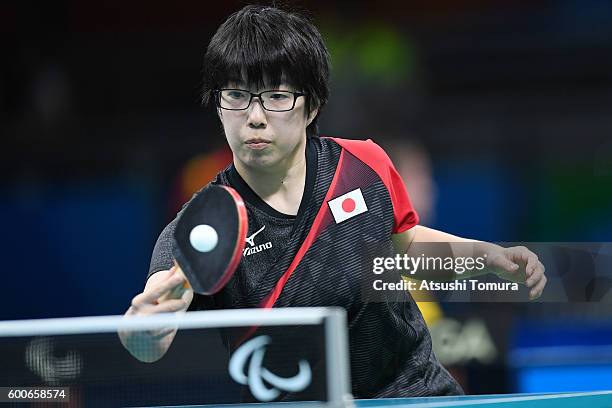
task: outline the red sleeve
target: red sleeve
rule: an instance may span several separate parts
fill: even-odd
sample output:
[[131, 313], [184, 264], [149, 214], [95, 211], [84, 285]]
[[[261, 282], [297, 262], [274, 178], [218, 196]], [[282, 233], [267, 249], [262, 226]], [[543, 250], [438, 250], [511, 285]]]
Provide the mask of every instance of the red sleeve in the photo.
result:
[[394, 224], [393, 233], [395, 234], [403, 232], [418, 224], [419, 220], [418, 215], [413, 207], [404, 183], [387, 154], [383, 149], [371, 140], [352, 140], [348, 139], [330, 138], [349, 152], [365, 163], [377, 173], [385, 185], [391, 197], [394, 213]]

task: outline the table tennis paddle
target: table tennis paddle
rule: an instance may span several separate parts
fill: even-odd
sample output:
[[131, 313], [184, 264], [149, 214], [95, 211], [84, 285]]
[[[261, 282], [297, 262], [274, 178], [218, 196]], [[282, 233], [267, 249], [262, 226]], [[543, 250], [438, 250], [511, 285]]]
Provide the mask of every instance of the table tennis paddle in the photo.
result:
[[[173, 236], [173, 256], [178, 267], [176, 273], [183, 273], [194, 292], [205, 295], [211, 295], [222, 289], [232, 276], [241, 259], [245, 244], [248, 227], [248, 219], [245, 205], [239, 194], [232, 188], [227, 186], [211, 185], [193, 198], [179, 216]], [[185, 288], [179, 288], [179, 292], [170, 297], [180, 297]]]

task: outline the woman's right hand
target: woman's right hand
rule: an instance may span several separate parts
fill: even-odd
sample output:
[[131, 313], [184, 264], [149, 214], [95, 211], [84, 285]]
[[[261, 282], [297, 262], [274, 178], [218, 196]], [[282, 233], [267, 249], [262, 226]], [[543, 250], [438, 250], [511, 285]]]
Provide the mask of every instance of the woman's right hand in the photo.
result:
[[171, 269], [160, 271], [154, 274], [148, 279], [143, 292], [135, 296], [132, 300], [131, 305], [125, 316], [132, 316], [136, 315], [143, 316], [159, 313], [182, 312], [187, 310], [193, 298], [193, 290], [185, 287], [186, 279], [180, 270], [175, 265]]
[[[130, 306], [125, 314], [126, 318], [137, 316], [146, 316], [161, 313], [186, 312], [193, 298], [193, 291], [187, 284], [186, 278], [179, 269], [175, 266], [170, 269], [157, 272], [148, 279], [143, 292], [134, 297]], [[177, 332], [176, 327], [169, 327], [155, 330], [123, 331], [118, 332], [122, 344], [137, 359], [144, 362], [153, 362], [159, 360], [168, 350]]]

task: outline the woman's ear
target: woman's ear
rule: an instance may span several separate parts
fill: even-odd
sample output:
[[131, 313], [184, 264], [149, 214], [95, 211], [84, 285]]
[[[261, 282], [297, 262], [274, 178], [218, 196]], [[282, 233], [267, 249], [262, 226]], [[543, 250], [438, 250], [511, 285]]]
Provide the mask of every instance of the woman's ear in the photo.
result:
[[319, 111], [318, 107], [311, 111], [307, 118], [307, 122], [306, 127], [308, 127], [312, 122], [317, 115]]

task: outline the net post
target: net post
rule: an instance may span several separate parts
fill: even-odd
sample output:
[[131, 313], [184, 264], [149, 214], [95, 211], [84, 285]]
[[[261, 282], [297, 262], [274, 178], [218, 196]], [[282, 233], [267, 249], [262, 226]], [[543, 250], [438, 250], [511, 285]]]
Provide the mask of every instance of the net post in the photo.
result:
[[339, 408], [354, 407], [350, 386], [350, 376], [348, 350], [346, 310], [339, 308], [329, 308], [329, 313], [325, 319], [326, 347], [328, 371], [327, 375], [328, 383], [328, 403], [330, 407]]

